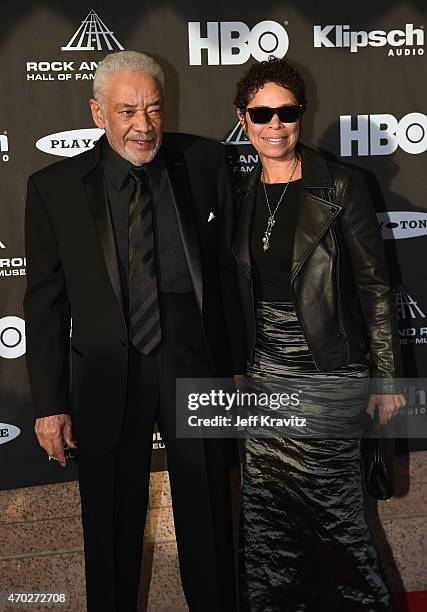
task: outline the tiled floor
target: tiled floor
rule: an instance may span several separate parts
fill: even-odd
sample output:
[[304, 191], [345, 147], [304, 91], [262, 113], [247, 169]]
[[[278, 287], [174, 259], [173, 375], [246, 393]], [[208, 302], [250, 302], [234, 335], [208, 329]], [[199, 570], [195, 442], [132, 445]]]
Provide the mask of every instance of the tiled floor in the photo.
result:
[[[86, 612], [84, 600], [84, 566], [78, 488], [76, 483], [62, 484], [0, 492], [0, 575], [1, 591], [13, 590], [39, 592], [43, 590], [68, 593], [70, 604], [62, 609], [74, 612]], [[396, 466], [397, 496], [385, 503], [367, 499], [367, 515], [385, 570], [395, 592], [427, 590], [427, 452], [419, 452], [398, 460]], [[167, 472], [152, 474], [150, 489], [150, 508], [146, 527], [144, 556], [140, 595], [140, 611], [159, 612], [188, 612], [180, 582], [168, 477]], [[400, 608], [400, 612], [420, 612], [421, 608]], [[32, 607], [31, 610], [46, 610], [46, 607]]]

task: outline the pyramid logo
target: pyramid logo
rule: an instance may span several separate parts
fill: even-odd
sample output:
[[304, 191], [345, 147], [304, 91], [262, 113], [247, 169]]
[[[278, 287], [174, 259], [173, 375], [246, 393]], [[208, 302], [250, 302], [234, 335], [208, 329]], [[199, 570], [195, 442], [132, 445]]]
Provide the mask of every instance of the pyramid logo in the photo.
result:
[[395, 289], [395, 298], [396, 308], [399, 319], [403, 320], [407, 319], [426, 318], [426, 316], [418, 305], [408, 293], [402, 285], [398, 285]]
[[223, 144], [244, 145], [250, 145], [251, 143], [243, 129], [243, 128], [239, 121], [231, 131], [223, 142]]
[[91, 10], [78, 29], [74, 34], [66, 46], [60, 48], [64, 51], [91, 51], [96, 50], [100, 51], [106, 49], [112, 51], [115, 47], [122, 51], [124, 48], [117, 39], [112, 31], [107, 28], [107, 27], [95, 12], [94, 10]]

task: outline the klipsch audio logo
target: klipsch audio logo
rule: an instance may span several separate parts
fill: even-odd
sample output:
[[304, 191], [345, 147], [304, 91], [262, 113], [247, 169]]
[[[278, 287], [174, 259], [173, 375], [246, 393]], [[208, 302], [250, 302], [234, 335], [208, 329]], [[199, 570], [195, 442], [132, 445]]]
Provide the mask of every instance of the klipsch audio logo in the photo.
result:
[[3, 162], [8, 162], [9, 160], [9, 144], [8, 139], [7, 132], [3, 132], [5, 133], [0, 135], [0, 146], [1, 158]]
[[244, 22], [224, 22], [210, 21], [202, 26], [202, 22], [188, 22], [189, 65], [202, 65], [202, 50], [206, 51], [207, 65], [229, 65], [244, 64], [252, 57], [258, 61], [266, 60], [271, 55], [282, 59], [287, 52], [289, 45], [289, 39], [286, 29], [279, 23], [272, 21], [263, 21], [257, 24], [251, 29]]
[[[113, 31], [109, 29], [92, 9], [71, 37], [66, 45], [61, 47], [62, 51], [69, 52], [86, 51], [106, 51], [123, 50], [123, 47], [116, 37]], [[50, 60], [26, 61], [27, 81], [57, 81], [80, 80], [93, 80], [97, 65], [97, 61], [68, 61], [61, 59]]]
[[404, 116], [399, 120], [390, 114], [360, 115], [355, 116], [345, 115], [340, 117], [340, 156], [351, 156], [353, 152], [353, 143], [357, 156], [380, 155], [389, 155], [395, 152], [398, 147], [410, 154], [419, 154], [427, 151], [427, 117], [424, 113], [414, 112]]
[[377, 217], [381, 231], [383, 239], [402, 239], [418, 237], [427, 235], [427, 213], [423, 212], [397, 211], [383, 212], [377, 213]]
[[388, 57], [403, 56], [424, 55], [424, 25], [417, 28], [412, 24], [406, 24], [404, 29], [394, 29], [387, 32], [383, 30], [374, 30], [370, 31], [360, 30], [351, 30], [350, 25], [338, 25], [314, 26], [313, 37], [313, 47], [344, 48], [353, 53], [357, 53], [360, 49], [368, 47], [388, 47]]
[[0, 445], [12, 441], [20, 435], [20, 430], [17, 426], [5, 423], [0, 423]]
[[401, 344], [427, 344], [427, 327], [423, 326], [425, 322], [426, 316], [423, 310], [419, 304], [408, 292], [402, 285], [395, 286], [395, 299], [396, 309], [399, 320], [399, 332]]
[[91, 10], [85, 19], [82, 21], [80, 26], [71, 38], [66, 46], [61, 47], [63, 51], [82, 51], [105, 50], [112, 51], [115, 49], [123, 50], [123, 47], [115, 36], [113, 31], [109, 29], [95, 12], [94, 10]]
[[25, 330], [25, 323], [22, 318], [14, 316], [7, 316], [0, 319], [0, 357], [11, 359], [18, 358], [25, 354], [26, 349]]
[[71, 157], [88, 150], [94, 146], [104, 132], [104, 130], [97, 128], [86, 128], [88, 129], [70, 130], [52, 134], [42, 137], [36, 143], [36, 147], [41, 151], [54, 155], [67, 157]]

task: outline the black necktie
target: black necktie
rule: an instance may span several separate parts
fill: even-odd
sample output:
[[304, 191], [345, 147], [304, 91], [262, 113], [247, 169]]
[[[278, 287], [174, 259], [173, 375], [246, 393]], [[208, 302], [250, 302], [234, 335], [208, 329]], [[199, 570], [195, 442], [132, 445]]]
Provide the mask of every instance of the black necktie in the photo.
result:
[[132, 343], [143, 355], [148, 355], [159, 343], [161, 339], [161, 331], [159, 297], [157, 281], [154, 236], [152, 213], [152, 206], [150, 194], [144, 183], [146, 176], [142, 167], [132, 167], [129, 173], [135, 184], [135, 189], [129, 207], [128, 227], [129, 237], [129, 267], [128, 271], [129, 303], [129, 315], [130, 337]]

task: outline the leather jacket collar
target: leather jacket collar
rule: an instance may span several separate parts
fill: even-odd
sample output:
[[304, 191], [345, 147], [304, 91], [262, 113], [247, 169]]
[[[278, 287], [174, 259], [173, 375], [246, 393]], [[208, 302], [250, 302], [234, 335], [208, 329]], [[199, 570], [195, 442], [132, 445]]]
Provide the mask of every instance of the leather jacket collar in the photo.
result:
[[[292, 271], [293, 280], [311, 251], [331, 225], [335, 218], [341, 212], [341, 207], [335, 203], [335, 185], [325, 158], [310, 148], [300, 144], [299, 148], [302, 164], [302, 184], [303, 188], [295, 237]], [[256, 197], [257, 185], [260, 179], [262, 167], [260, 162], [252, 174], [237, 187], [238, 225], [233, 245], [233, 252], [238, 264], [248, 277], [251, 278], [250, 233]]]

